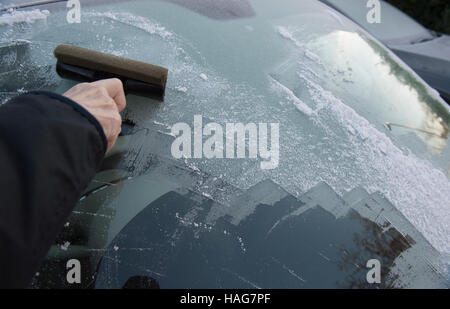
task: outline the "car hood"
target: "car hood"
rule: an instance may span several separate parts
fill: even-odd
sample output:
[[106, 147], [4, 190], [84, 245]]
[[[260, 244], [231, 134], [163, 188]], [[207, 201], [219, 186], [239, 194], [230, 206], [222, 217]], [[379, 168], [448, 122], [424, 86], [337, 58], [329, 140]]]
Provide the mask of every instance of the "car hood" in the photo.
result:
[[432, 86], [437, 89], [446, 93], [450, 93], [450, 36], [446, 35], [444, 35], [432, 40], [416, 44], [398, 45], [388, 45], [391, 49]]
[[440, 60], [445, 62], [450, 63], [450, 36], [446, 35], [443, 35], [432, 40], [426, 41], [421, 43], [411, 44], [388, 44], [389, 47], [394, 50], [412, 53]]

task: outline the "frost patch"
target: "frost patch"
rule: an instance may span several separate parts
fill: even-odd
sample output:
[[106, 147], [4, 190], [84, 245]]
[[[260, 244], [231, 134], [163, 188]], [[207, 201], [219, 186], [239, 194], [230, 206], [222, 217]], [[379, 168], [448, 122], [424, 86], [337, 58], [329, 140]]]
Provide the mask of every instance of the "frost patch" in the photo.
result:
[[0, 25], [11, 25], [17, 23], [27, 23], [31, 24], [38, 20], [46, 20], [50, 13], [48, 10], [43, 10], [35, 9], [30, 11], [23, 11], [9, 10], [5, 13], [0, 16]]
[[185, 93], [187, 92], [187, 88], [182, 86], [176, 86], [175, 89], [180, 92]]
[[[442, 252], [450, 252], [450, 229], [448, 223], [450, 219], [450, 212], [447, 206], [450, 193], [450, 185], [445, 174], [431, 166], [427, 161], [422, 160], [411, 154], [406, 155], [398, 148], [392, 142], [385, 134], [378, 131], [369, 121], [362, 117], [330, 92], [325, 90], [319, 85], [299, 74], [300, 78], [304, 79], [308, 86], [312, 98], [318, 105], [313, 115], [317, 123], [328, 132], [328, 136], [332, 136], [338, 127], [344, 128], [350, 133], [348, 140], [351, 144], [353, 150], [356, 154], [356, 160], [352, 167], [360, 176], [359, 182], [370, 192], [382, 192], [424, 235], [436, 249]], [[334, 183], [330, 178], [327, 183]]]
[[277, 32], [284, 38], [294, 43], [296, 47], [302, 50], [306, 58], [318, 64], [322, 65], [322, 63], [319, 56], [306, 48], [302, 46], [302, 45], [287, 28], [281, 26], [277, 26], [279, 27], [276, 27]]
[[308, 50], [307, 51], [306, 49], [304, 53], [307, 58], [317, 63], [320, 63], [320, 57], [314, 53]]
[[299, 111], [308, 116], [310, 116], [313, 114], [313, 110], [305, 103], [300, 99], [288, 88], [274, 79], [271, 80], [286, 94], [288, 99], [292, 101], [294, 105]]
[[287, 28], [280, 26], [276, 27], [277, 31], [282, 37], [291, 41], [298, 47], [302, 47], [302, 45], [296, 40], [292, 34]]
[[137, 16], [130, 13], [116, 13], [110, 12], [100, 13], [94, 12], [96, 13], [88, 13], [87, 16], [102, 17], [109, 18], [109, 19], [120, 22], [124, 24], [138, 28], [150, 34], [157, 35], [164, 39], [171, 37], [173, 33], [169, 31], [164, 27], [155, 22], [149, 20], [141, 16]]
[[62, 244], [60, 248], [62, 249], [60, 250], [67, 251], [69, 246], [70, 246], [70, 242], [66, 241], [67, 242], [64, 242], [63, 246]]

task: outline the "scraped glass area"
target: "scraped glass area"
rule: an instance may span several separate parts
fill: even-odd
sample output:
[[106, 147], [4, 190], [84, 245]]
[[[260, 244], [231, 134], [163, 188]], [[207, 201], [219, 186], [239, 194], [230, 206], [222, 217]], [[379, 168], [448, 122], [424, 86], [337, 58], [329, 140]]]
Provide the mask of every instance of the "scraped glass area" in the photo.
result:
[[[288, 282], [289, 287], [335, 287], [364, 286], [365, 263], [369, 257], [382, 260], [384, 286], [434, 287], [447, 285], [446, 265], [450, 251], [449, 166], [450, 150], [448, 144], [449, 109], [442, 100], [395, 56], [355, 25], [317, 1], [299, 1], [249, 1], [252, 14], [230, 19], [218, 19], [169, 1], [131, 1], [83, 10], [82, 24], [67, 24], [64, 11], [51, 12], [47, 19], [28, 24], [1, 25], [2, 53], [31, 59], [2, 66], [3, 71], [29, 83], [11, 82], [7, 74], [0, 75], [0, 91], [5, 99], [21, 91], [38, 88], [63, 92], [74, 84], [56, 77], [52, 52], [56, 44], [67, 43], [168, 67], [169, 75], [164, 103], [130, 95], [123, 117], [133, 123], [105, 160], [102, 168], [84, 194], [33, 286], [64, 285], [66, 259], [75, 256], [85, 265], [84, 284], [91, 287], [121, 287], [131, 275], [151, 276], [163, 287], [252, 287], [280, 287], [281, 282]], [[280, 163], [275, 170], [260, 170], [260, 159], [173, 159], [170, 150], [174, 139], [169, 129], [177, 122], [193, 123], [194, 115], [202, 115], [204, 123], [280, 123]], [[29, 69], [21, 70], [21, 63], [39, 71], [51, 68], [47, 74], [32, 75]], [[50, 282], [43, 274], [54, 276]]]
[[[356, 188], [340, 197], [326, 183], [320, 183], [297, 198], [270, 180], [263, 181], [247, 189], [236, 188], [211, 175], [191, 171], [181, 164], [154, 155], [147, 159], [152, 162], [142, 176], [126, 178], [123, 172], [110, 170], [98, 173], [97, 183], [88, 189], [57, 242], [33, 284], [34, 287], [65, 286], [65, 264], [68, 258], [76, 258], [84, 264], [83, 287], [107, 288], [120, 288], [137, 278], [155, 281], [163, 288], [389, 288], [446, 287], [445, 266], [440, 259], [440, 255], [392, 204], [379, 193], [371, 194], [361, 188]], [[366, 262], [375, 258], [381, 262], [382, 284], [375, 286], [368, 284]], [[231, 201], [226, 205], [197, 192], [196, 187], [213, 186], [218, 194], [225, 194]], [[125, 201], [123, 195], [136, 197], [132, 203]]]
[[34, 44], [29, 41], [19, 39], [9, 42], [0, 42], [0, 102], [2, 103], [11, 97], [25, 92], [32, 89], [55, 89], [59, 82], [57, 78], [55, 70], [51, 62], [51, 55], [46, 55], [38, 44]]

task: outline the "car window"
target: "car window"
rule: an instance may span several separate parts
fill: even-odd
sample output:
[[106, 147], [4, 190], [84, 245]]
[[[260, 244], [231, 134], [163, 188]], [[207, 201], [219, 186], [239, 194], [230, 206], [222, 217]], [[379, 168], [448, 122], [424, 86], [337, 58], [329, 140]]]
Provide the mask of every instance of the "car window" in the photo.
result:
[[[135, 1], [90, 7], [83, 10], [81, 24], [67, 24], [65, 10], [42, 12], [45, 16], [24, 22], [9, 21], [0, 25], [1, 55], [0, 95], [3, 102], [12, 96], [37, 88], [63, 92], [75, 84], [56, 76], [52, 51], [58, 44], [67, 43], [167, 67], [169, 74], [164, 102], [133, 96], [127, 96], [128, 106], [122, 117], [130, 123], [115, 147], [106, 157], [101, 170], [87, 189], [49, 255], [45, 269], [36, 280], [35, 286], [46, 286], [49, 281], [64, 285], [64, 260], [74, 255], [90, 266], [86, 270], [87, 283], [99, 287], [121, 287], [134, 272], [152, 276], [165, 286], [230, 287], [279, 287], [290, 277], [290, 287], [317, 287], [321, 284], [307, 268], [313, 264], [332, 275], [324, 286], [363, 286], [365, 273], [358, 269], [373, 253], [384, 262], [384, 273], [393, 275], [386, 286], [440, 286], [444, 277], [450, 241], [448, 198], [450, 194], [448, 130], [450, 119], [449, 108], [438, 95], [401, 61], [372, 37], [347, 19], [316, 1], [283, 1], [283, 6], [272, 1], [248, 1], [248, 13], [240, 18], [215, 18], [170, 1]], [[237, 159], [174, 158], [171, 150], [175, 137], [171, 129], [177, 122], [192, 126], [196, 116], [201, 116], [204, 125], [213, 122], [223, 126], [229, 123], [279, 123], [279, 163], [274, 169], [261, 169], [262, 157]], [[414, 278], [405, 271], [409, 266], [419, 270], [421, 276]], [[203, 258], [214, 262], [196, 277], [205, 262]], [[44, 273], [60, 276], [60, 280], [45, 280]], [[214, 272], [220, 279], [207, 281]], [[257, 270], [265, 269], [266, 278]]]
[[330, 4], [349, 17], [379, 39], [387, 43], [409, 43], [419, 41], [432, 39], [433, 35], [424, 27], [407, 15], [390, 4], [384, 1], [380, 1], [381, 5], [380, 13], [381, 23], [368, 23], [367, 16], [371, 8], [367, 6], [368, 1], [362, 0], [325, 0], [324, 2]]

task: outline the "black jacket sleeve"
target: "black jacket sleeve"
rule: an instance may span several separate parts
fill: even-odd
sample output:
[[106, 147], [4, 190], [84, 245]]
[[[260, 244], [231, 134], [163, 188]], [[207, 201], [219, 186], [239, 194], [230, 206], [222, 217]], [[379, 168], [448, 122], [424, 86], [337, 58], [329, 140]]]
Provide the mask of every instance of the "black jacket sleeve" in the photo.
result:
[[97, 120], [81, 106], [66, 97], [47, 92], [35, 92], [19, 96], [0, 106], [0, 288], [26, 288], [45, 256], [79, 198], [99, 167], [106, 151], [107, 143], [103, 130]]

